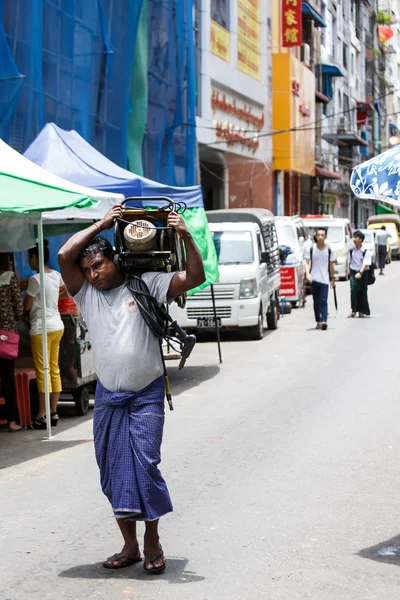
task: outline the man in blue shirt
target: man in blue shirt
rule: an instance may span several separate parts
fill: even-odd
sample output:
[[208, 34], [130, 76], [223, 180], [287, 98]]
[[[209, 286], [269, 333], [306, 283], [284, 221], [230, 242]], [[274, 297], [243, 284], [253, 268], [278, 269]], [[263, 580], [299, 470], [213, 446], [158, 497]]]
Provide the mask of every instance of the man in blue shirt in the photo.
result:
[[354, 318], [358, 314], [360, 318], [370, 315], [370, 311], [367, 292], [368, 288], [368, 273], [371, 263], [371, 252], [362, 247], [365, 235], [357, 229], [354, 234], [354, 243], [355, 247], [351, 250], [350, 269], [351, 306], [352, 311], [348, 318]]

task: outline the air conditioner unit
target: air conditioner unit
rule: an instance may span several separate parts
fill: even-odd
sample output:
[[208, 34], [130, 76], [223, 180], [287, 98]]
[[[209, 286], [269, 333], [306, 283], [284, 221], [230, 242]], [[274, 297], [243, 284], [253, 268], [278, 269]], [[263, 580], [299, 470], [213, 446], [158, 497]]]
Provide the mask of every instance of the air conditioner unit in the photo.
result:
[[310, 46], [307, 44], [302, 44], [301, 49], [301, 60], [306, 66], [310, 66], [310, 62], [311, 52]]
[[342, 131], [344, 132], [348, 131], [349, 126], [348, 119], [347, 117], [343, 116], [342, 116], [339, 118], [338, 131]]

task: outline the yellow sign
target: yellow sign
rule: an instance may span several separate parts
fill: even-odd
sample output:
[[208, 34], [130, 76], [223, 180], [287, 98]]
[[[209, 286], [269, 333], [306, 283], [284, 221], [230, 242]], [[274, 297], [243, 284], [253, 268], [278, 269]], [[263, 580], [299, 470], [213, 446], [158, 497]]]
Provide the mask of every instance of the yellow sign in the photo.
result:
[[315, 77], [311, 70], [289, 53], [273, 54], [272, 71], [273, 105], [273, 130], [282, 132], [273, 134], [273, 153], [274, 169], [299, 173], [314, 176], [315, 170]]
[[257, 80], [261, 79], [260, 33], [259, 12], [259, 0], [239, 0], [238, 5], [238, 53], [237, 57], [238, 63], [238, 69]]
[[238, 68], [243, 72], [260, 81], [261, 77], [261, 61], [260, 52], [256, 50], [249, 44], [238, 36]]
[[239, 4], [238, 9], [238, 36], [252, 45], [255, 49], [260, 50], [260, 25], [258, 20], [252, 16]]
[[238, 6], [239, 10], [242, 9], [246, 10], [249, 14], [259, 21], [260, 17], [259, 4], [259, 0], [238, 0]]
[[215, 55], [229, 63], [230, 61], [230, 33], [216, 22], [211, 19], [211, 52]]

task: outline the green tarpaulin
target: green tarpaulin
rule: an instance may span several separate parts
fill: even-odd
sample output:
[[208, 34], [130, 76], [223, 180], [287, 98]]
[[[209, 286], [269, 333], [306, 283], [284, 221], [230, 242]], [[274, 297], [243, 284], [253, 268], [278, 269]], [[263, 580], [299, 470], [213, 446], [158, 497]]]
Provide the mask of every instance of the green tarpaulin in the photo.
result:
[[72, 207], [85, 208], [95, 205], [99, 202], [79, 193], [72, 192], [58, 188], [52, 187], [0, 171], [0, 217], [24, 215], [28, 216], [31, 213], [38, 213]]
[[391, 208], [380, 203], [377, 203], [376, 208], [376, 213], [377, 215], [384, 214], [398, 214], [398, 211], [396, 210], [391, 209]]
[[189, 296], [216, 282], [219, 278], [218, 261], [214, 244], [208, 225], [207, 217], [204, 208], [192, 208], [185, 211], [182, 215], [189, 230], [199, 250], [202, 257], [206, 276], [206, 280], [202, 285], [195, 289], [190, 291]]

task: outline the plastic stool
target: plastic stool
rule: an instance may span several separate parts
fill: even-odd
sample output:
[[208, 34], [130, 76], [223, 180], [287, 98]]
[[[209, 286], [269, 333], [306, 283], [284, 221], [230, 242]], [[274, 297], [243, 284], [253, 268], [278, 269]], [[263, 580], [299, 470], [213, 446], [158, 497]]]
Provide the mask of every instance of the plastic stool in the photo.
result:
[[30, 405], [30, 381], [36, 379], [36, 374], [34, 369], [30, 368], [15, 368], [15, 380], [17, 395], [17, 403], [21, 426], [30, 427], [32, 423]]

